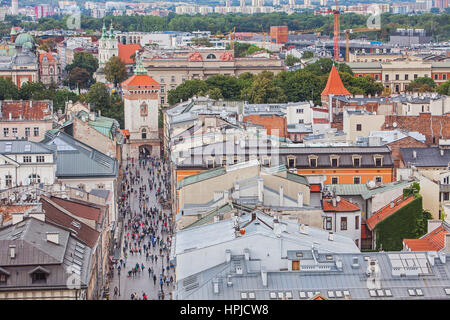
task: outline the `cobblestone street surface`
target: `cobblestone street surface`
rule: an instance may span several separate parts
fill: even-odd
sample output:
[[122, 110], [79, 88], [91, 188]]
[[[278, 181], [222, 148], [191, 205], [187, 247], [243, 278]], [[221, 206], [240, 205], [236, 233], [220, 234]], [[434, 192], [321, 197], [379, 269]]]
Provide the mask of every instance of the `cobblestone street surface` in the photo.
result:
[[[123, 300], [138, 299], [156, 300], [161, 299], [168, 300], [172, 298], [170, 293], [174, 288], [175, 279], [174, 270], [169, 264], [170, 247], [173, 229], [171, 210], [163, 210], [159, 200], [168, 198], [169, 187], [165, 181], [170, 181], [165, 163], [158, 158], [152, 158], [145, 160], [124, 163], [124, 175], [121, 190], [124, 199], [120, 214], [125, 214], [123, 235], [121, 241], [121, 252], [120, 259], [113, 270], [114, 274], [110, 284], [110, 300], [118, 299]], [[115, 294], [116, 288], [120, 290], [120, 296]], [[119, 284], [119, 268], [120, 270], [120, 287]]]

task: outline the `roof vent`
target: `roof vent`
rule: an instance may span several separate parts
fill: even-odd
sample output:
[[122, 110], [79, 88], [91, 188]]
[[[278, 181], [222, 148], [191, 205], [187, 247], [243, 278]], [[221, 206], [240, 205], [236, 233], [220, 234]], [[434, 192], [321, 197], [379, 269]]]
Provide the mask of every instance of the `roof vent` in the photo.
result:
[[213, 280], [213, 288], [214, 294], [219, 294], [219, 283], [217, 278]]
[[227, 286], [230, 287], [233, 285], [232, 279], [231, 275], [228, 275], [227, 280]]
[[334, 241], [334, 236], [333, 232], [329, 232], [328, 240], [330, 241]]
[[301, 224], [300, 227], [300, 233], [303, 234], [307, 234], [305, 235], [309, 234], [309, 228], [307, 224]]
[[416, 150], [413, 150], [413, 159], [417, 159], [417, 154]]
[[356, 269], [360, 267], [358, 259], [357, 255], [356, 257], [355, 255], [352, 259], [352, 268]]
[[10, 258], [13, 259], [16, 257], [16, 252], [15, 250], [16, 246], [14, 245], [13, 245], [9, 246], [9, 248]]
[[51, 242], [55, 244], [59, 244], [59, 233], [57, 232], [47, 232], [46, 234], [46, 238], [48, 242]]

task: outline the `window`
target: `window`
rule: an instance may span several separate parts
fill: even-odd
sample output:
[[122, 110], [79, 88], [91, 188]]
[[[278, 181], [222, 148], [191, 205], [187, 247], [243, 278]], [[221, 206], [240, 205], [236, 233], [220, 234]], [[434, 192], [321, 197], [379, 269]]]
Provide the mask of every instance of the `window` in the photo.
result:
[[164, 93], [164, 86], [161, 86], [161, 93]]
[[214, 166], [214, 159], [208, 159], [206, 162], [207, 169], [208, 168], [213, 168]]
[[356, 131], [362, 131], [362, 125], [361, 124], [357, 124], [356, 127]]
[[414, 74], [414, 79], [417, 79], [418, 78], [418, 74]]
[[405, 80], [409, 80], [408, 77], [409, 79], [409, 75], [407, 74], [405, 74]]
[[163, 83], [164, 83], [164, 78], [162, 77], [160, 77], [160, 82]]
[[378, 156], [379, 157], [375, 157], [375, 166], [377, 167], [381, 167], [382, 165], [382, 157]]
[[209, 54], [207, 57], [207, 59], [216, 59], [216, 56], [213, 54]]
[[310, 158], [309, 160], [311, 168], [312, 167], [317, 167], [317, 159], [315, 156], [314, 158]]
[[171, 76], [171, 82], [175, 82], [175, 76]]
[[395, 76], [395, 80], [399, 80], [399, 74], [396, 74]]
[[446, 80], [446, 74], [443, 74], [442, 76], [442, 80]]
[[300, 108], [301, 109], [297, 109], [296, 112], [302, 114], [304, 113], [304, 109]]
[[29, 179], [31, 184], [39, 183], [41, 182], [40, 177], [40, 176], [36, 174], [32, 174], [28, 177]]
[[303, 124], [304, 123], [304, 119], [299, 119], [299, 124]]
[[165, 101], [164, 97], [161, 97], [161, 104], [164, 104], [165, 102]]
[[7, 275], [3, 273], [0, 273], [0, 285], [5, 285], [7, 282]]
[[354, 157], [353, 159], [353, 163], [354, 167], [360, 167], [360, 166], [361, 162], [360, 164], [361, 159], [358, 157]]
[[331, 182], [331, 184], [338, 184], [338, 177], [332, 177]]
[[360, 223], [359, 218], [359, 216], [355, 216], [355, 229], [358, 230], [359, 228]]
[[5, 183], [7, 187], [11, 187], [12, 185], [12, 176], [10, 175], [5, 175]]
[[31, 156], [23, 156], [23, 162], [26, 163], [31, 163], [32, 161], [32, 160]]
[[31, 132], [30, 128], [26, 127], [28, 128], [25, 128], [25, 135], [26, 137], [30, 137], [30, 130]]
[[332, 217], [326, 217], [324, 221], [324, 229], [328, 230], [332, 230]]
[[9, 128], [5, 128], [4, 127], [3, 132], [4, 137], [8, 137], [9, 135]]
[[379, 80], [379, 75], [377, 74], [374, 76], [375, 80]]
[[359, 177], [353, 177], [353, 184], [360, 184], [361, 182], [361, 178]]
[[444, 201], [448, 201], [449, 199], [449, 193], [448, 192], [444, 192], [443, 195], [443, 199]]
[[147, 134], [146, 129], [142, 129], [141, 134], [141, 138], [143, 139], [147, 139]]
[[36, 156], [36, 162], [41, 163], [45, 162], [45, 157], [43, 156]]
[[340, 227], [341, 231], [343, 231], [347, 230], [347, 217], [341, 217], [340, 223]]
[[46, 279], [47, 275], [45, 273], [41, 272], [36, 272], [32, 274], [32, 282], [33, 284], [38, 283], [46, 283]]
[[389, 75], [385, 75], [385, 81], [389, 81]]
[[382, 181], [382, 177], [378, 176], [376, 178], [375, 176], [375, 180], [377, 183], [381, 183]]
[[185, 76], [182, 76], [182, 82], [184, 83], [186, 80]]
[[425, 74], [424, 77], [428, 77], [428, 74]]
[[290, 168], [295, 168], [295, 162], [296, 164], [295, 157], [293, 156], [290, 156], [288, 157], [287, 158], [288, 167]]
[[332, 158], [331, 161], [331, 166], [334, 167], [338, 167], [338, 159], [336, 158]]
[[18, 131], [18, 129], [16, 128], [12, 128], [12, 135], [15, 137], [17, 137]]

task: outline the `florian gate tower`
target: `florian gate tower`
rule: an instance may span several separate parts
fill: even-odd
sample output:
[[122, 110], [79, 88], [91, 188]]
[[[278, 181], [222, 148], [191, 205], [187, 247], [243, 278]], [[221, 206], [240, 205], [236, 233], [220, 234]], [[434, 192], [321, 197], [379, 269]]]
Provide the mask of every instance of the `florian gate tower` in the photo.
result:
[[122, 83], [124, 99], [124, 116], [125, 134], [127, 137], [127, 142], [124, 146], [123, 151], [124, 160], [127, 157], [138, 159], [152, 155], [160, 155], [160, 141], [158, 124], [160, 100], [159, 95], [161, 85], [147, 74], [147, 70], [143, 67], [141, 59], [136, 52], [136, 66], [134, 71], [134, 75]]

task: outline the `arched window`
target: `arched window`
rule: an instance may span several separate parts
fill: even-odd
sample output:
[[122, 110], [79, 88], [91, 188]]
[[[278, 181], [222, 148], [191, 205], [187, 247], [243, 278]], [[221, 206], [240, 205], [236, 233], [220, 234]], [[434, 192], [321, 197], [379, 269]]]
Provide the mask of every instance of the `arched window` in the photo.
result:
[[209, 54], [207, 57], [207, 59], [216, 59], [216, 56], [213, 54]]
[[49, 68], [49, 72], [52, 76], [54, 72], [54, 71], [53, 67], [51, 67]]
[[148, 105], [144, 102], [143, 102], [140, 107], [140, 111], [141, 117], [146, 117], [148, 114]]
[[141, 133], [142, 139], [146, 139], [147, 138], [147, 134], [146, 129], [142, 129]]

